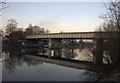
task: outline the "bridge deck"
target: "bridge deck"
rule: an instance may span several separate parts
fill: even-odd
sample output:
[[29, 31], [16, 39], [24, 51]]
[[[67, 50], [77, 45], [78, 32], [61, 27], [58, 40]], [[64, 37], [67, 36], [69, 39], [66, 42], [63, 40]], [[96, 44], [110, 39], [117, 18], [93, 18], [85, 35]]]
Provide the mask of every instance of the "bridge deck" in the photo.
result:
[[25, 37], [28, 39], [37, 39], [48, 38], [46, 39], [51, 38], [64, 38], [62, 39], [71, 38], [79, 38], [84, 39], [88, 38], [86, 39], [100, 38], [120, 38], [120, 32], [71, 32], [67, 33], [55, 33], [43, 34], [29, 35]]

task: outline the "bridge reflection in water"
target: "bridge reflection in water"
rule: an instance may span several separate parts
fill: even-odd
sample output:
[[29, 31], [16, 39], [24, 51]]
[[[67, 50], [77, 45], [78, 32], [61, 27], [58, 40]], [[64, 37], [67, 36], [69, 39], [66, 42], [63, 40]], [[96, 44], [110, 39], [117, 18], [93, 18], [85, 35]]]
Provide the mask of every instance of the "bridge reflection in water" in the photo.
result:
[[55, 49], [49, 49], [35, 48], [24, 48], [23, 51], [24, 52], [28, 54], [33, 54], [39, 56], [43, 56], [43, 55], [49, 58], [58, 58], [56, 59], [62, 58], [74, 60], [87, 61], [92, 62], [93, 54], [92, 55], [93, 48], [76, 48], [72, 47], [74, 48], [69, 48]]
[[[33, 51], [29, 50], [31, 48], [26, 49], [28, 50], [24, 49], [24, 53], [28, 54], [24, 56], [30, 59], [34, 59], [36, 61], [45, 62], [59, 65], [67, 67], [70, 67], [78, 69], [82, 69], [91, 71], [99, 73], [103, 72], [104, 73], [110, 73], [111, 69], [110, 71], [105, 71], [110, 68], [109, 67], [109, 66], [105, 64], [101, 66], [99, 65], [95, 65], [93, 62], [93, 57], [92, 50], [94, 49], [90, 48], [83, 48], [79, 49], [81, 48], [77, 49], [79, 48], [74, 49], [74, 46], [73, 48], [55, 49], [41, 49], [31, 50]], [[106, 63], [105, 60], [104, 63]]]

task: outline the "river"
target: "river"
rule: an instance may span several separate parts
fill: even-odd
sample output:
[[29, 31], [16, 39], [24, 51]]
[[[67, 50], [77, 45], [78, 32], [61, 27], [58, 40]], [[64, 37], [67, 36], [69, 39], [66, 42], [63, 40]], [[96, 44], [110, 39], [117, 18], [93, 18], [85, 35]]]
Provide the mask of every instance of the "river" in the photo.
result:
[[[71, 64], [74, 65], [74, 62], [70, 63], [72, 62], [67, 63], [67, 62], [68, 61], [64, 62], [66, 60], [61, 60], [64, 59], [79, 60], [87, 61], [91, 61], [92, 60], [91, 56], [92, 57], [91, 49], [82, 48], [81, 50], [79, 49], [63, 49], [59, 50], [58, 49], [52, 50], [51, 51], [51, 55], [52, 57], [56, 54], [57, 56], [58, 57], [59, 53], [57, 52], [61, 51], [61, 55], [63, 56], [59, 57], [63, 59], [56, 60], [59, 58], [57, 58], [51, 59], [51, 58], [43, 57], [47, 55], [48, 51], [48, 49], [44, 49], [46, 50], [32, 48], [32, 50], [27, 48], [28, 49], [16, 49], [16, 48], [14, 49], [4, 50], [2, 53], [3, 59], [6, 60], [2, 62], [2, 80], [5, 81], [96, 81], [101, 78], [101, 75], [95, 72], [88, 71], [84, 69], [76, 67], [70, 66]], [[55, 53], [55, 50], [57, 50], [57, 51]], [[79, 63], [75, 63], [76, 65]]]

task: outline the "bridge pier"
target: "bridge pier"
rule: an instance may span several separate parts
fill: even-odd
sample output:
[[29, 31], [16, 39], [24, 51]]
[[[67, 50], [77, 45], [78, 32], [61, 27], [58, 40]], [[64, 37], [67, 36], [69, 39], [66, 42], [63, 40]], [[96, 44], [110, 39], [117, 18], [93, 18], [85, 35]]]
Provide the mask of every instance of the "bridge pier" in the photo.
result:
[[54, 57], [58, 57], [56, 58], [61, 57], [61, 49], [54, 49]]
[[61, 39], [55, 39], [55, 44], [54, 48], [56, 48], [60, 49], [62, 44], [61, 45], [62, 41]]
[[118, 38], [116, 44], [117, 44], [117, 48], [115, 49], [117, 49], [116, 53], [117, 51], [117, 56], [116, 57], [117, 59], [115, 64], [118, 65], [120, 64], [120, 60], [119, 62], [120, 58], [120, 38]]
[[120, 38], [118, 38], [118, 64], [120, 64], [120, 60], [119, 62], [120, 58]]
[[59, 48], [61, 48], [62, 44], [62, 39], [57, 40], [59, 41]]
[[51, 51], [53, 50], [49, 49], [48, 50], [48, 58], [51, 58]]
[[[62, 43], [62, 39], [49, 39], [49, 46], [47, 47], [52, 48], [61, 48]], [[52, 40], [54, 40], [54, 45], [52, 45]]]
[[103, 39], [95, 39], [94, 41], [95, 47], [94, 45], [93, 56], [93, 63], [98, 64], [103, 64]]
[[[48, 49], [49, 47], [48, 52], [48, 56], [50, 59], [51, 56], [51, 52], [53, 48], [54, 51], [54, 56], [61, 56], [61, 51], [62, 39], [48, 39]], [[52, 40], [54, 40], [54, 45], [52, 44]]]
[[48, 48], [52, 48], [52, 39], [48, 39]]
[[57, 41], [58, 40], [54, 39], [54, 44], [53, 48], [57, 48]]

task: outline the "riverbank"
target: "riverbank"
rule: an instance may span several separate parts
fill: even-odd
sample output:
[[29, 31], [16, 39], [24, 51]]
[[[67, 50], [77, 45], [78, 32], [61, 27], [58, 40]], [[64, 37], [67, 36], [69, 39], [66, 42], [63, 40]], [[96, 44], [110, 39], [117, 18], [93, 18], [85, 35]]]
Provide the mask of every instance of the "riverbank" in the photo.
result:
[[120, 69], [117, 69], [112, 72], [111, 73], [111, 74], [103, 78], [99, 79], [97, 83], [101, 82], [102, 81], [108, 81], [106, 82], [111, 81], [115, 81], [119, 83], [120, 83]]

